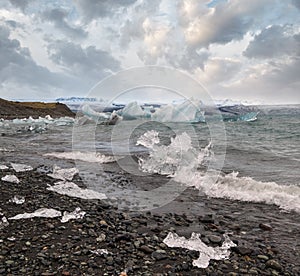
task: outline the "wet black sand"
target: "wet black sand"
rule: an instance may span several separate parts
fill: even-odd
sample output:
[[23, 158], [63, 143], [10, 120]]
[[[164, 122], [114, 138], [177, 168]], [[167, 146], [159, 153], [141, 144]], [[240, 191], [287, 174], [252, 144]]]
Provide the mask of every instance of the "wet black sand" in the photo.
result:
[[[82, 220], [71, 220], [65, 223], [60, 222], [60, 218], [38, 218], [18, 220], [9, 220], [9, 225], [0, 229], [0, 275], [300, 275], [300, 214], [281, 212], [276, 206], [232, 201], [221, 199], [209, 199], [196, 193], [191, 189], [187, 190], [173, 202], [166, 206], [149, 212], [127, 212], [120, 210], [103, 200], [86, 200], [59, 195], [46, 189], [48, 184], [52, 185], [57, 181], [36, 170], [16, 173], [10, 169], [0, 171], [0, 177], [10, 173], [17, 175], [22, 182], [17, 185], [0, 180], [1, 198], [0, 212], [8, 218], [20, 213], [31, 212], [43, 207], [56, 209], [62, 211], [73, 211], [77, 206], [87, 213]], [[229, 260], [212, 261], [207, 269], [192, 267], [192, 261], [198, 257], [198, 252], [177, 248], [168, 248], [162, 241], [170, 231], [189, 237], [193, 231], [201, 234], [203, 241], [211, 246], [220, 246], [225, 231], [238, 246], [233, 248]], [[145, 188], [152, 185], [151, 178], [133, 176], [122, 173], [123, 177], [127, 177], [129, 181], [142, 183]], [[26, 200], [23, 205], [7, 202], [15, 195], [25, 196]], [[98, 255], [92, 252], [97, 249], [107, 249], [110, 254]], [[108, 169], [116, 175], [120, 172], [116, 165], [109, 165]], [[73, 181], [82, 186], [82, 182], [78, 176]]]

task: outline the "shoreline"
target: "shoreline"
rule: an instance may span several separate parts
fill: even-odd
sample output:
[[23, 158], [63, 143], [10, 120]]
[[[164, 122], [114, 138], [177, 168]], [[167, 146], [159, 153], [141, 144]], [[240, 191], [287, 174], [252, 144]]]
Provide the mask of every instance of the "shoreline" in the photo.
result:
[[[12, 169], [0, 170], [0, 177], [9, 174], [14, 174], [22, 181], [18, 184], [0, 181], [2, 191], [0, 212], [7, 218], [25, 212], [33, 212], [40, 208], [54, 208], [62, 212], [66, 211], [70, 212], [79, 207], [87, 214], [81, 219], [73, 220], [63, 223], [57, 218], [36, 218], [17, 220], [9, 220], [9, 225], [1, 229], [0, 256], [0, 274], [23, 275], [120, 275], [122, 271], [130, 275], [278, 275], [298, 275], [300, 271], [300, 246], [297, 242], [300, 238], [300, 214], [283, 212], [275, 206], [256, 203], [234, 201], [203, 197], [188, 189], [173, 202], [165, 206], [150, 212], [128, 212], [122, 211], [102, 200], [86, 200], [61, 195], [47, 190], [47, 185], [53, 185], [56, 181], [42, 172], [40, 167], [32, 171], [15, 173]], [[228, 233], [230, 239], [239, 246], [230, 249], [231, 253], [228, 260], [210, 261], [210, 265], [205, 269], [192, 266], [192, 261], [198, 257], [198, 252], [180, 248], [170, 248], [162, 242], [170, 231], [189, 238], [192, 232], [200, 233], [202, 242], [214, 247], [221, 245], [224, 233]], [[8, 201], [16, 195], [24, 196], [26, 200], [21, 206]], [[98, 249], [105, 249], [112, 253], [100, 255], [91, 253]], [[118, 175], [117, 165], [110, 165], [111, 173]], [[80, 186], [84, 186], [78, 174], [73, 181]], [[152, 185], [151, 178], [144, 178], [143, 186]]]

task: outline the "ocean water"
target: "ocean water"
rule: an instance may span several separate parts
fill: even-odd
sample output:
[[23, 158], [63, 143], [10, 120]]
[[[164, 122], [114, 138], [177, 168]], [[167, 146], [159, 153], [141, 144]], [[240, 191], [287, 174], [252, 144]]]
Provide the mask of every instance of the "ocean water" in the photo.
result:
[[[268, 204], [275, 204], [284, 209], [300, 212], [300, 106], [266, 106], [260, 108], [260, 112], [256, 121], [250, 122], [239, 121], [235, 122], [224, 122], [224, 132], [220, 131], [220, 137], [216, 137], [212, 140], [209, 126], [205, 123], [190, 124], [182, 123], [160, 123], [141, 120], [124, 121], [120, 124], [115, 126], [87, 124], [74, 129], [73, 121], [67, 119], [49, 122], [38, 121], [4, 121], [0, 122], [0, 164], [9, 164], [9, 162], [17, 162], [30, 165], [34, 167], [45, 165], [50, 167], [56, 164], [63, 167], [69, 167], [73, 165], [72, 160], [82, 160], [80, 162], [101, 164], [118, 160], [127, 160], [123, 157], [134, 156], [135, 170], [151, 173], [154, 178], [159, 174], [166, 175], [187, 186], [193, 186], [212, 197], [223, 197], [239, 200], [261, 202]], [[218, 179], [212, 182], [208, 181], [207, 176], [208, 163], [224, 156], [224, 161], [217, 163]], [[157, 143], [150, 143], [156, 139]]]

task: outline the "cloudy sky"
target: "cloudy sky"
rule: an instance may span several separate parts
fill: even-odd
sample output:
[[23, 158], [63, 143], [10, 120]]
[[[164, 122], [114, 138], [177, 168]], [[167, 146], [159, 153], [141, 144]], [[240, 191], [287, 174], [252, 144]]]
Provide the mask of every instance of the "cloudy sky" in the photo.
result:
[[151, 65], [158, 65], [176, 68], [189, 74], [203, 84], [215, 99], [225, 99], [242, 100], [257, 103], [300, 103], [300, 0], [153, 0], [0, 0], [0, 97], [11, 99], [44, 99], [73, 96], [85, 96], [91, 87], [110, 74], [136, 66]]

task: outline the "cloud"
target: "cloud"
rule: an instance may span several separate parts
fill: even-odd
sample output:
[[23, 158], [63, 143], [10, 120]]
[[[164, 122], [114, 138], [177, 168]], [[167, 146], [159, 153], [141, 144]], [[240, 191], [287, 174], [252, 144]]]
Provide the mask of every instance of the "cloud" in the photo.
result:
[[91, 0], [74, 0], [74, 4], [76, 5], [78, 11], [86, 20], [87, 21], [91, 21], [94, 19], [98, 18], [105, 17], [118, 13], [122, 13], [128, 7], [137, 1], [138, 0], [113, 0], [115, 1], [107, 0], [101, 0], [97, 1]]
[[67, 21], [68, 13], [65, 9], [56, 8], [51, 10], [46, 10], [42, 15], [42, 19], [53, 23], [56, 28], [58, 29], [67, 36], [73, 38], [83, 38], [87, 37], [87, 32], [86, 32], [81, 28], [83, 27], [75, 26], [77, 27], [70, 26], [68, 22]]
[[298, 0], [292, 0], [292, 2], [300, 11], [300, 1]]
[[22, 11], [26, 11], [25, 10], [31, 2], [33, 2], [36, 0], [27, 0], [23, 1], [17, 0], [9, 0], [10, 3], [14, 6], [22, 10]]
[[207, 7], [201, 2], [194, 0], [184, 0], [179, 6], [178, 14], [179, 16], [179, 22], [184, 29], [186, 43], [194, 47], [207, 47], [212, 43], [225, 44], [235, 40], [241, 40], [247, 32], [254, 26], [254, 23], [258, 21], [266, 9], [271, 8], [272, 1], [268, 0], [259, 0], [245, 1], [233, 0], [217, 4], [215, 7], [211, 8]]
[[283, 55], [287, 56], [300, 55], [300, 33], [294, 34], [292, 26], [286, 25], [285, 26], [273, 25], [273, 26], [263, 29], [259, 34], [255, 36], [246, 49], [243, 54], [250, 58], [271, 58], [283, 56]]
[[205, 85], [213, 86], [217, 84], [220, 84], [228, 82], [233, 78], [235, 78], [242, 66], [241, 62], [237, 60], [226, 58], [227, 59], [219, 58], [211, 58], [206, 62], [204, 66], [204, 70], [197, 70], [196, 74], [199, 81]]
[[118, 61], [107, 52], [96, 48], [95, 46], [82, 47], [80, 44], [76, 44], [72, 42], [64, 41], [60, 40], [56, 40], [51, 42], [48, 46], [49, 55], [52, 61], [61, 66], [70, 74], [82, 77], [83, 76], [88, 79], [92, 80], [94, 84], [110, 72], [114, 72], [120, 70], [120, 62]]

